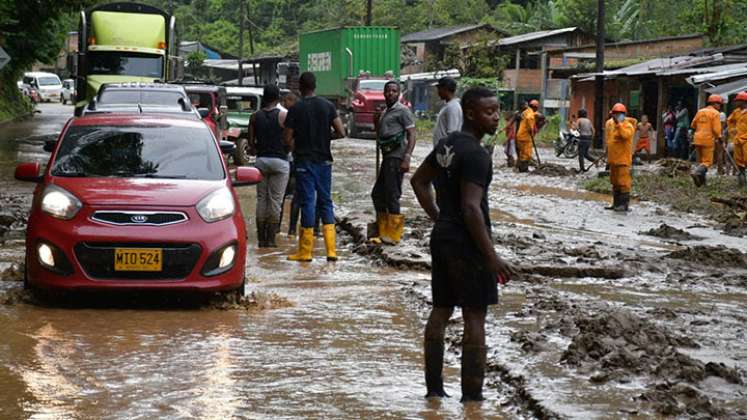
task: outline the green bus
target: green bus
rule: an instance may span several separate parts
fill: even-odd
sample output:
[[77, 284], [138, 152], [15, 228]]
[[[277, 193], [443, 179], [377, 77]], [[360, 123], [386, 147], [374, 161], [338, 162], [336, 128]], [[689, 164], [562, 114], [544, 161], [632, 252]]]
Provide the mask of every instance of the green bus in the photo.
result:
[[76, 81], [76, 115], [80, 115], [83, 109], [93, 98], [102, 84], [107, 83], [136, 82], [165, 82], [174, 78], [177, 61], [176, 54], [175, 19], [166, 12], [151, 6], [127, 2], [119, 2], [100, 5], [81, 11], [78, 38], [79, 49], [73, 70]]

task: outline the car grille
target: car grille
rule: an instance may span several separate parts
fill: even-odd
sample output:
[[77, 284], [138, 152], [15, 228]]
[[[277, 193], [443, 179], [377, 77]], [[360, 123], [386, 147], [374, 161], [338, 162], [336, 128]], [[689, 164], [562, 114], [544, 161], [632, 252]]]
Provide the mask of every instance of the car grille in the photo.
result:
[[186, 214], [181, 212], [148, 212], [126, 211], [96, 211], [91, 217], [92, 220], [104, 223], [118, 225], [133, 225], [162, 226], [185, 222], [188, 218]]
[[[194, 268], [201, 254], [201, 247], [196, 244], [150, 243], [96, 243], [84, 242], [75, 245], [75, 254], [83, 269], [90, 277], [98, 279], [114, 279], [161, 280], [182, 279], [188, 276]], [[114, 270], [114, 256], [116, 248], [159, 248], [163, 250], [163, 257], [162, 272], [126, 272]]]
[[386, 110], [386, 102], [384, 101], [373, 101], [374, 111], [383, 111], [385, 108]]

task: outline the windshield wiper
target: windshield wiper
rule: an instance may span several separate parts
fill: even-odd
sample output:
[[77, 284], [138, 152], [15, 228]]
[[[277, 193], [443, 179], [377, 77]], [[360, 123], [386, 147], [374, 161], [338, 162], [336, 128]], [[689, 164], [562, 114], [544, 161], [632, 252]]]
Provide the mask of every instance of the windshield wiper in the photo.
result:
[[136, 174], [132, 176], [137, 177], [148, 178], [165, 179], [184, 179], [188, 177], [185, 175], [166, 175], [147, 173], [149, 174]]
[[60, 172], [53, 172], [54, 177], [55, 176], [64, 177], [89, 177], [88, 173], [72, 171], [68, 172], [58, 171]]

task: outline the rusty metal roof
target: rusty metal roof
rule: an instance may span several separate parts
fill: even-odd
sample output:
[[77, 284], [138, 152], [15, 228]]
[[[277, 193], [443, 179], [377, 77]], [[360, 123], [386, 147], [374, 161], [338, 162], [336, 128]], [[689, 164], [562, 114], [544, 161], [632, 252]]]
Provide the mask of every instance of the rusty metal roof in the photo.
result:
[[488, 24], [473, 24], [471, 25], [464, 25], [452, 27], [432, 29], [409, 34], [406, 35], [401, 38], [401, 43], [409, 43], [420, 42], [435, 41], [450, 37], [461, 33], [484, 28], [498, 32], [497, 29]]

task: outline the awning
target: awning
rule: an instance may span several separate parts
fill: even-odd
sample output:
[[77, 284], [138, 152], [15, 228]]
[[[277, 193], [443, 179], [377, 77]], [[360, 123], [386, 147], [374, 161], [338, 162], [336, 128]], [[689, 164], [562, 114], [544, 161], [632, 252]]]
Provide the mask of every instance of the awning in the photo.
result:
[[706, 93], [719, 95], [723, 97], [727, 97], [738, 92], [747, 90], [747, 78], [739, 80], [708, 88], [705, 89]]

